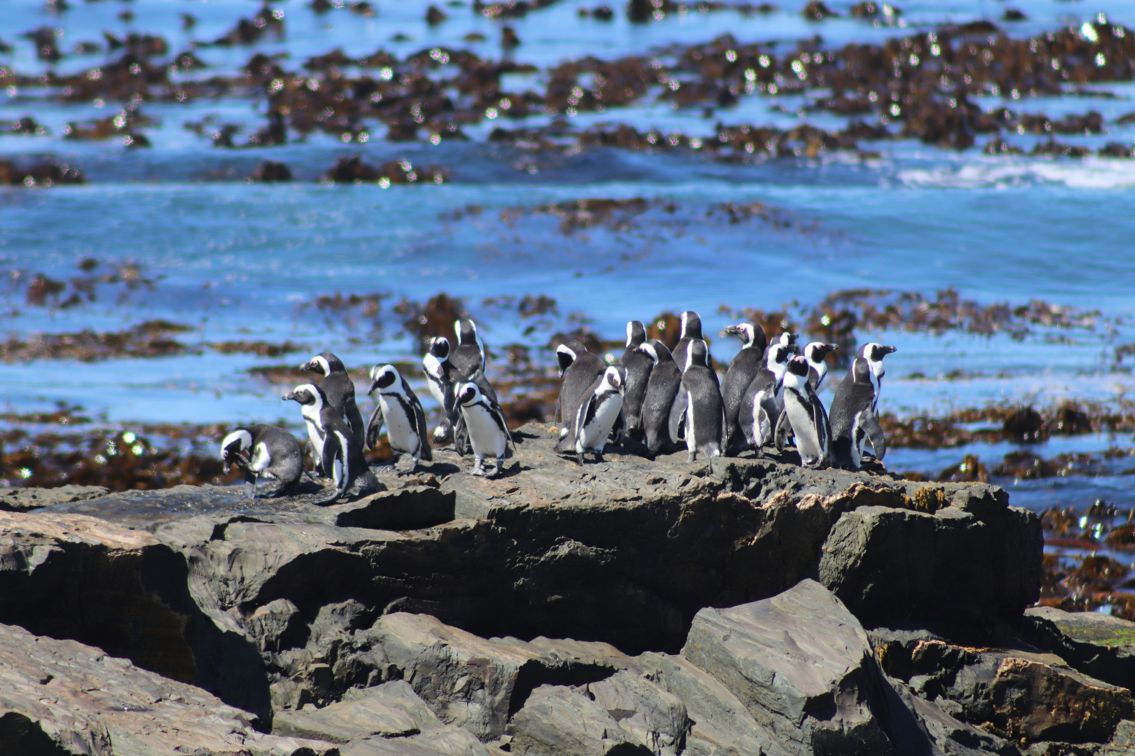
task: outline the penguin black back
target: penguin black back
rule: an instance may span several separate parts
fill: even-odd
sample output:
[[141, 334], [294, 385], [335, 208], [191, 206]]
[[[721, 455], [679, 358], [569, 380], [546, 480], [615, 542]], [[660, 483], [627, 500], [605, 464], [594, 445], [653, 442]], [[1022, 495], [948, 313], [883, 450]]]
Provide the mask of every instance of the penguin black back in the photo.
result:
[[313, 357], [300, 368], [316, 374], [315, 384], [322, 390], [329, 405], [339, 412], [345, 422], [354, 441], [361, 447], [365, 437], [365, 426], [356, 402], [354, 384], [342, 361], [333, 353], [326, 351]]
[[691, 341], [695, 339], [702, 339], [702, 324], [699, 314], [695, 311], [684, 311], [681, 316], [681, 326], [679, 339], [672, 351], [673, 358], [680, 371], [684, 371], [687, 361], [687, 350]]
[[654, 363], [651, 357], [638, 349], [646, 340], [646, 332], [644, 324], [640, 321], [630, 321], [627, 325], [627, 338], [626, 347], [620, 362], [626, 373], [622, 409], [626, 424], [626, 435], [632, 439], [640, 442], [643, 437], [641, 413], [650, 373]]
[[741, 323], [723, 329], [726, 334], [739, 336], [743, 346], [730, 364], [721, 385], [721, 391], [725, 409], [727, 448], [732, 450], [738, 446], [743, 436], [740, 431], [738, 418], [746, 390], [755, 376], [765, 368], [765, 351], [767, 347], [767, 337], [761, 326], [748, 323]]
[[643, 432], [650, 457], [673, 450], [675, 441], [671, 437], [669, 431], [669, 421], [671, 410], [680, 387], [681, 373], [670, 352], [662, 342], [656, 340], [642, 345], [639, 350], [651, 358], [653, 366], [648, 379], [641, 413]]
[[461, 318], [455, 324], [455, 330], [459, 344], [449, 353], [449, 361], [462, 381], [472, 381], [484, 373], [487, 366], [487, 358], [486, 349], [477, 329], [475, 322], [469, 318]]
[[580, 406], [585, 399], [588, 391], [596, 379], [603, 374], [606, 365], [600, 357], [590, 352], [580, 342], [572, 341], [558, 346], [556, 350], [557, 358], [562, 370], [561, 387], [559, 395], [560, 423], [560, 440], [556, 447], [558, 452], [574, 452], [575, 447], [574, 428], [575, 420]]

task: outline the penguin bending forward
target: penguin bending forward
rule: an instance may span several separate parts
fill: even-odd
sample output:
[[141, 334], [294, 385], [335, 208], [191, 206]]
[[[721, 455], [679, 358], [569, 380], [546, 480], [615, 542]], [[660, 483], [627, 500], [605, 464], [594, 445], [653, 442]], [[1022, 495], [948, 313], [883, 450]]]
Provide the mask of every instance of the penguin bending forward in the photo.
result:
[[387, 437], [392, 450], [409, 454], [412, 460], [410, 470], [415, 471], [420, 460], [432, 461], [432, 457], [424, 412], [420, 402], [410, 386], [392, 364], [373, 366], [370, 372], [372, 383], [368, 392], [373, 395], [377, 392], [376, 405], [367, 425], [366, 440], [368, 448], [374, 448], [378, 440], [378, 435], [384, 423], [387, 428]]
[[272, 497], [286, 494], [293, 490], [303, 475], [303, 447], [290, 432], [270, 425], [256, 424], [237, 427], [230, 431], [221, 442], [221, 457], [226, 474], [234, 465], [243, 471], [248, 482], [252, 483], [253, 498], [258, 498], [260, 494], [259, 483], [260, 479], [276, 481], [277, 485], [267, 491], [267, 495]]
[[783, 381], [784, 389], [784, 408], [778, 419], [775, 433], [778, 451], [782, 451], [782, 429], [790, 428], [803, 465], [812, 468], [823, 467], [829, 463], [830, 455], [831, 428], [827, 414], [809, 380], [809, 366], [807, 358], [795, 356], [788, 362]]
[[512, 439], [500, 407], [484, 395], [477, 384], [473, 382], [463, 382], [456, 387], [456, 401], [468, 433], [475, 460], [471, 473], [475, 475], [485, 475], [484, 461], [487, 456], [496, 459], [495, 475], [499, 475], [503, 467], [503, 461], [509, 449], [513, 447]]
[[721, 456], [725, 447], [725, 410], [716, 376], [709, 364], [708, 348], [703, 339], [694, 339], [688, 345], [686, 367], [682, 375], [679, 391], [671, 410], [669, 421], [669, 431], [672, 438], [677, 437], [679, 426], [684, 422], [689, 462], [695, 461], [698, 453], [708, 457]]
[[593, 383], [577, 411], [574, 428], [576, 460], [583, 465], [585, 453], [591, 451], [594, 455], [596, 461], [602, 461], [602, 457], [607, 441], [623, 407], [625, 385], [622, 370], [613, 366], [607, 368]]

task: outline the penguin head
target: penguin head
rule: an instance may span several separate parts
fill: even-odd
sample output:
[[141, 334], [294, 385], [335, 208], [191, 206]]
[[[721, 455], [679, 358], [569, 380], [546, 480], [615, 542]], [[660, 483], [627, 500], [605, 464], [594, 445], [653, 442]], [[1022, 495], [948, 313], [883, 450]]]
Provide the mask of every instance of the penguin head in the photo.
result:
[[793, 356], [787, 361], [783, 378], [785, 386], [791, 388], [799, 388], [807, 383], [810, 368], [807, 359], [801, 356]]
[[871, 369], [867, 359], [857, 357], [852, 363], [850, 374], [851, 379], [853, 383], [871, 385]]
[[622, 394], [624, 390], [625, 383], [622, 370], [614, 366], [609, 366], [604, 371], [601, 383], [598, 389], [598, 393], [613, 391]]
[[696, 338], [690, 342], [687, 352], [687, 359], [686, 370], [693, 366], [699, 366], [708, 367], [708, 358], [709, 352], [707, 343], [702, 338]]
[[698, 339], [702, 338], [702, 324], [699, 314], [695, 311], [684, 311], [681, 316], [681, 323], [680, 338], [687, 338]]
[[480, 346], [476, 323], [470, 318], [459, 318], [455, 323], [455, 331], [458, 340], [458, 344], [476, 344]]
[[466, 382], [458, 385], [455, 392], [456, 400], [459, 405], [467, 406], [476, 403], [480, 400], [482, 395], [476, 384], [471, 382]]
[[877, 377], [882, 377], [885, 373], [885, 369], [883, 364], [883, 360], [887, 355], [897, 351], [897, 347], [884, 345], [875, 342], [871, 342], [861, 347], [857, 352], [857, 356], [864, 358], [868, 363], [871, 370]]
[[779, 376], [783, 375], [788, 361], [791, 355], [789, 347], [779, 342], [771, 345], [768, 349], [766, 355], [766, 366], [770, 371]]
[[738, 336], [742, 343], [742, 348], [750, 348], [757, 349], [763, 352], [767, 346], [767, 338], [763, 329], [751, 323], [744, 323], [728, 326], [723, 330], [723, 335], [734, 335]]
[[367, 394], [373, 394], [376, 390], [382, 393], [402, 393], [401, 386], [400, 374], [394, 366], [389, 364], [383, 365], [376, 365], [371, 368], [370, 375], [372, 382]]
[[558, 364], [561, 376], [565, 373], [568, 368], [573, 364], [580, 354], [589, 351], [581, 343], [575, 340], [571, 340], [557, 346], [555, 350]]
[[627, 322], [626, 331], [627, 335], [626, 348], [633, 349], [643, 344], [646, 340], [646, 330], [644, 325], [641, 321], [633, 320]]
[[238, 427], [227, 434], [222, 441], [220, 447], [220, 456], [223, 463], [223, 471], [227, 474], [230, 470], [232, 465], [246, 452], [251, 449], [253, 438], [250, 429], [243, 427]]
[[445, 362], [448, 358], [450, 351], [450, 341], [445, 337], [435, 337], [430, 339], [428, 353], [434, 356], [440, 362]]
[[816, 364], [823, 363], [828, 355], [838, 350], [838, 346], [834, 344], [829, 344], [821, 342], [811, 342], [804, 347], [803, 355], [809, 363]]
[[337, 356], [330, 352], [324, 352], [314, 356], [307, 362], [300, 366], [300, 370], [316, 373], [326, 377], [335, 372], [345, 372], [345, 366]]
[[656, 365], [659, 363], [660, 357], [656, 344], [661, 343], [656, 341], [650, 341], [642, 344], [637, 347], [637, 351], [646, 354], [651, 359], [653, 364]]
[[786, 330], [781, 333], [778, 339], [778, 343], [788, 349], [791, 354], [795, 354], [798, 349], [797, 334], [791, 332]]
[[313, 384], [302, 384], [297, 386], [290, 392], [282, 396], [282, 400], [287, 401], [295, 401], [304, 407], [311, 406], [317, 409], [321, 408], [325, 401], [325, 397], [321, 389]]

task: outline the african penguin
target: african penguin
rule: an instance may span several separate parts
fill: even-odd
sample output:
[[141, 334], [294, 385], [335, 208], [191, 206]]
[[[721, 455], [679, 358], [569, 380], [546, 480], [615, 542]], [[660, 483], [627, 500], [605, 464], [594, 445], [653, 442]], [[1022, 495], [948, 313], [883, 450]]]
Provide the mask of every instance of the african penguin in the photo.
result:
[[574, 426], [575, 448], [577, 461], [583, 465], [585, 453], [592, 452], [596, 461], [601, 461], [607, 440], [623, 407], [624, 397], [624, 380], [622, 369], [608, 366], [589, 388], [586, 396], [578, 408]]
[[825, 466], [830, 460], [831, 429], [826, 411], [809, 381], [809, 366], [807, 358], [795, 356], [788, 361], [784, 377], [784, 408], [779, 417], [774, 435], [778, 440], [778, 452], [783, 450], [780, 442], [782, 426], [790, 426], [803, 465], [812, 468]]
[[872, 379], [872, 373], [868, 360], [858, 358], [853, 361], [850, 374], [837, 385], [831, 408], [832, 451], [834, 464], [847, 469], [858, 470], [862, 463], [864, 442], [869, 443], [876, 458], [882, 459], [886, 452], [886, 440], [876, 412], [877, 394]]
[[772, 441], [774, 428], [782, 408], [782, 382], [790, 354], [787, 346], [778, 342], [772, 344], [767, 348], [764, 368], [758, 371], [746, 389], [738, 414], [738, 424], [750, 448], [757, 452]]
[[681, 316], [681, 325], [679, 339], [672, 350], [673, 358], [680, 370], [684, 371], [687, 361], [687, 352], [690, 342], [696, 339], [702, 339], [702, 324], [699, 314], [694, 311], [684, 311]]
[[472, 381], [484, 373], [487, 366], [487, 352], [474, 321], [468, 317], [459, 319], [455, 323], [455, 331], [458, 343], [449, 356], [449, 361], [462, 381]]
[[620, 360], [626, 375], [622, 409], [628, 437], [636, 441], [643, 440], [642, 421], [642, 408], [650, 373], [654, 363], [650, 357], [638, 349], [646, 342], [646, 329], [641, 321], [628, 321], [627, 326], [627, 337], [625, 350]]
[[790, 355], [795, 355], [799, 353], [797, 334], [787, 331], [782, 331], [782, 332], [775, 343], [777, 343], [787, 348]]
[[802, 353], [809, 365], [809, 382], [814, 390], [818, 391], [822, 384], [829, 370], [826, 356], [838, 350], [838, 346], [834, 344], [828, 344], [821, 342], [810, 342], [804, 348]]
[[655, 340], [640, 345], [639, 350], [650, 358], [653, 364], [648, 380], [642, 407], [642, 426], [645, 437], [648, 453], [652, 458], [661, 453], [670, 452], [676, 441], [669, 436], [669, 420], [671, 409], [681, 384], [681, 373], [669, 350], [661, 341]]
[[302, 365], [300, 369], [315, 373], [321, 376], [315, 383], [322, 389], [329, 404], [338, 410], [345, 421], [355, 442], [361, 447], [364, 441], [365, 427], [355, 400], [355, 386], [342, 361], [331, 352], [321, 352]]
[[736, 447], [743, 436], [739, 432], [738, 420], [741, 404], [746, 390], [758, 372], [764, 369], [767, 338], [762, 328], [750, 323], [741, 323], [724, 328], [723, 334], [739, 336], [742, 347], [729, 366], [722, 382], [721, 389], [726, 415], [726, 426], [727, 448], [732, 449]]
[[422, 360], [428, 388], [431, 394], [442, 408], [443, 414], [442, 422], [434, 429], [434, 441], [443, 441], [451, 432], [451, 415], [455, 411], [453, 393], [456, 380], [455, 370], [449, 361], [450, 343], [446, 337], [435, 337], [430, 340], [428, 349]]
[[303, 447], [290, 432], [273, 426], [258, 424], [234, 428], [221, 441], [221, 457], [226, 474], [233, 465], [242, 469], [247, 480], [253, 484], [253, 497], [257, 498], [260, 492], [258, 484], [260, 480], [276, 481], [277, 485], [267, 492], [267, 496], [276, 496], [289, 492], [299, 481], [303, 473]]
[[579, 341], [569, 341], [556, 347], [557, 360], [561, 370], [561, 386], [559, 394], [560, 435], [556, 448], [556, 452], [571, 453], [575, 452], [576, 442], [574, 435], [575, 419], [581, 404], [585, 401], [588, 391], [596, 379], [604, 372], [606, 365], [600, 357], [590, 352]]
[[513, 443], [500, 407], [485, 396], [475, 382], [463, 382], [456, 387], [456, 401], [468, 432], [471, 445], [475, 460], [471, 473], [475, 475], [485, 475], [484, 461], [487, 456], [496, 459], [495, 475], [501, 472], [505, 455]]
[[881, 381], [885, 374], [885, 369], [883, 361], [886, 356], [897, 351], [897, 347], [883, 345], [872, 342], [860, 347], [857, 351], [856, 360], [865, 360], [869, 368], [870, 381], [874, 390], [874, 398], [873, 402], [876, 410], [881, 387]]
[[717, 380], [709, 363], [708, 348], [703, 339], [692, 339], [688, 345], [686, 366], [682, 376], [679, 390], [670, 414], [669, 429], [671, 437], [677, 436], [679, 426], [684, 419], [686, 444], [690, 463], [695, 461], [698, 453], [708, 457], [720, 456], [724, 449], [725, 418], [723, 402]]
[[420, 402], [410, 386], [393, 365], [375, 365], [370, 372], [372, 383], [368, 392], [373, 395], [377, 392], [376, 405], [368, 423], [366, 437], [368, 447], [373, 448], [377, 442], [380, 429], [385, 423], [387, 430], [387, 437], [392, 449], [409, 454], [412, 461], [410, 471], [416, 470], [419, 460], [432, 461], [425, 416]]
[[322, 389], [314, 384], [301, 384], [281, 398], [299, 403], [302, 415], [309, 428], [309, 434], [313, 428], [320, 441], [315, 450], [324, 476], [333, 479], [336, 491], [331, 501], [342, 497], [356, 480], [372, 478], [364, 458], [362, 446], [355, 443], [351, 431], [337, 409], [330, 405]]

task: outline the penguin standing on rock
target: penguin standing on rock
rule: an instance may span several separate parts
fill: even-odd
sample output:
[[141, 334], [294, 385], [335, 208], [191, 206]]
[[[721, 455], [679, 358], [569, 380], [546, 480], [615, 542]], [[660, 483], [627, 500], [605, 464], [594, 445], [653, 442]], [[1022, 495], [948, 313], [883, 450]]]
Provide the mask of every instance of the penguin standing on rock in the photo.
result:
[[736, 447], [740, 438], [738, 421], [741, 405], [747, 388], [757, 374], [765, 368], [765, 352], [767, 345], [767, 338], [762, 328], [749, 323], [741, 323], [724, 328], [724, 335], [736, 335], [741, 339], [742, 347], [729, 366], [721, 385], [721, 390], [725, 408], [727, 448], [731, 450]]
[[496, 461], [494, 475], [499, 475], [502, 470], [504, 457], [513, 443], [500, 407], [482, 394], [477, 384], [472, 382], [463, 382], [456, 387], [456, 401], [468, 432], [473, 453], [475, 457], [475, 464], [471, 471], [472, 475], [485, 475], [484, 464], [485, 457], [493, 457]]
[[702, 324], [699, 314], [695, 311], [684, 311], [681, 316], [680, 338], [672, 351], [674, 361], [683, 372], [687, 363], [687, 351], [690, 343], [695, 340], [702, 340]]
[[393, 365], [373, 366], [370, 374], [372, 381], [369, 393], [374, 395], [377, 391], [376, 406], [368, 422], [366, 437], [368, 447], [373, 448], [377, 443], [379, 431], [384, 423], [387, 428], [387, 437], [392, 449], [409, 454], [412, 461], [410, 470], [415, 471], [420, 460], [432, 461], [424, 412], [419, 400], [409, 385]]
[[885, 367], [883, 361], [886, 356], [897, 351], [897, 347], [883, 345], [872, 342], [861, 347], [857, 352], [856, 361], [864, 359], [869, 369], [869, 376], [874, 392], [873, 406], [877, 411], [877, 404], [881, 388], [881, 383], [885, 373]]
[[686, 367], [683, 373], [679, 390], [670, 414], [669, 429], [672, 438], [677, 436], [679, 426], [684, 422], [686, 444], [690, 462], [695, 461], [699, 452], [708, 457], [721, 456], [725, 447], [725, 410], [717, 380], [709, 363], [708, 347], [703, 339], [693, 339], [688, 346]]
[[361, 448], [364, 441], [365, 427], [355, 400], [355, 387], [342, 361], [331, 352], [322, 352], [301, 365], [301, 369], [322, 376], [315, 382], [322, 390], [328, 403], [338, 412], [345, 421], [356, 444]]
[[668, 348], [661, 341], [655, 340], [639, 346], [639, 350], [651, 359], [653, 366], [649, 376], [642, 406], [642, 426], [649, 456], [652, 458], [663, 452], [669, 452], [676, 441], [670, 436], [669, 427], [670, 413], [679, 390], [682, 376]]
[[221, 457], [226, 474], [234, 466], [240, 468], [253, 486], [253, 499], [260, 496], [259, 481], [263, 479], [276, 482], [276, 486], [267, 492], [267, 496], [278, 496], [292, 491], [303, 475], [303, 447], [290, 432], [273, 426], [258, 424], [234, 428], [221, 441]]
[[469, 318], [461, 318], [455, 322], [455, 328], [458, 344], [451, 353], [449, 360], [461, 379], [467, 381], [474, 381], [479, 375], [483, 375], [487, 366], [487, 353], [484, 343], [479, 335], [475, 322]]
[[574, 428], [576, 458], [579, 463], [583, 465], [585, 453], [591, 451], [594, 455], [596, 461], [601, 461], [607, 440], [622, 410], [624, 401], [624, 382], [622, 370], [616, 367], [607, 367], [590, 387], [584, 400], [578, 407]]
[[627, 326], [627, 335], [626, 348], [619, 362], [625, 370], [625, 385], [623, 395], [622, 411], [625, 419], [626, 435], [633, 440], [639, 441], [643, 440], [642, 419], [642, 408], [646, 393], [649, 376], [654, 363], [650, 357], [638, 349], [646, 342], [646, 330], [642, 321], [628, 321]]
[[571, 453], [575, 451], [576, 441], [574, 434], [575, 422], [580, 405], [586, 400], [588, 391], [599, 376], [603, 375], [606, 365], [600, 357], [590, 352], [579, 342], [573, 340], [560, 345], [556, 349], [557, 360], [561, 371], [561, 385], [558, 402], [559, 406], [560, 436], [555, 451], [562, 453]]
[[443, 421], [434, 431], [434, 441], [443, 441], [451, 431], [450, 417], [454, 410], [454, 388], [456, 381], [455, 370], [449, 360], [451, 348], [449, 340], [444, 337], [431, 338], [427, 352], [422, 361], [429, 391], [443, 410]]
[[790, 354], [788, 346], [778, 342], [767, 347], [765, 358], [765, 367], [757, 373], [746, 389], [738, 414], [738, 424], [750, 448], [758, 452], [773, 440], [773, 432], [782, 408], [783, 380]]
[[302, 384], [283, 396], [283, 400], [300, 403], [301, 413], [309, 428], [319, 440], [316, 451], [324, 476], [332, 478], [336, 491], [331, 501], [341, 498], [355, 482], [359, 482], [368, 489], [376, 487], [377, 483], [365, 460], [361, 444], [356, 444], [350, 429], [337, 409], [331, 405], [322, 389], [314, 384]]
[[857, 358], [853, 361], [850, 374], [837, 386], [831, 407], [832, 453], [834, 464], [845, 469], [857, 470], [861, 467], [866, 443], [870, 445], [877, 459], [883, 459], [886, 452], [886, 439], [877, 415], [877, 392], [872, 379], [873, 375], [868, 359]]
[[812, 468], [822, 467], [829, 463], [830, 455], [831, 430], [827, 413], [809, 381], [809, 366], [807, 358], [795, 356], [788, 362], [783, 382], [784, 388], [784, 408], [778, 419], [774, 434], [778, 440], [777, 451], [782, 451], [782, 429], [790, 428], [803, 465]]

